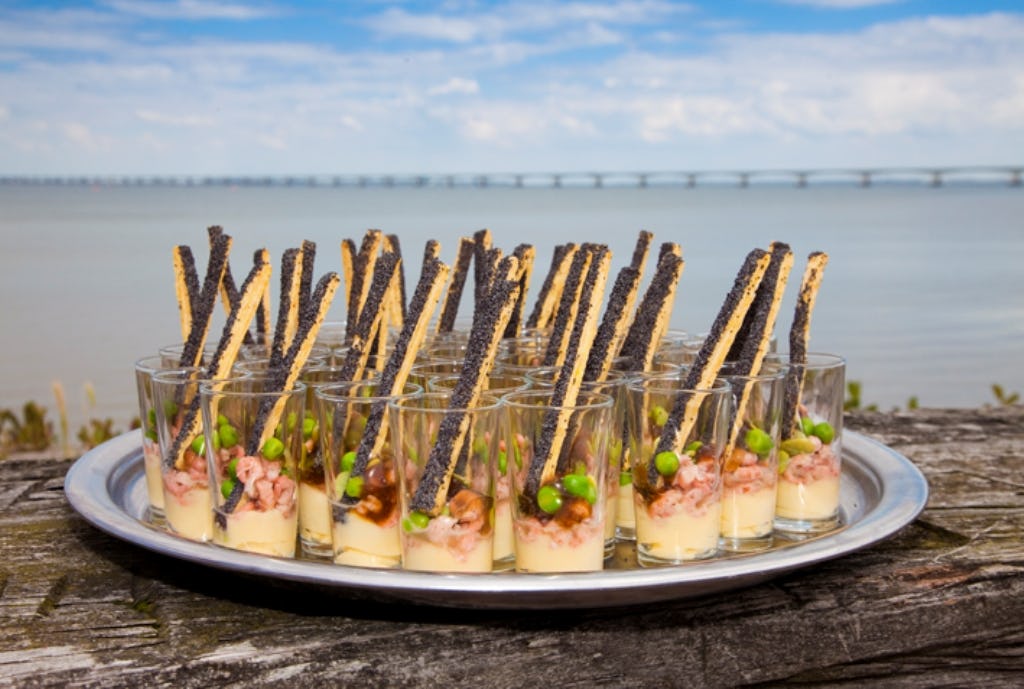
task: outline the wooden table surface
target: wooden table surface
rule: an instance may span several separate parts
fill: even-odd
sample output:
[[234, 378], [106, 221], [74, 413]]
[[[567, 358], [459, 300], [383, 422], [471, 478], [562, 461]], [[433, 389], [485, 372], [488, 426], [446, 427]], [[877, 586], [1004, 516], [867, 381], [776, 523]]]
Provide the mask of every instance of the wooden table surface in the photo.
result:
[[974, 410], [918, 410], [892, 414], [858, 412], [847, 418], [848, 427], [878, 439], [908, 456], [927, 476], [932, 494], [921, 517], [892, 538], [870, 548], [742, 590], [695, 599], [624, 609], [534, 612], [479, 612], [428, 608], [354, 600], [339, 593], [253, 579], [156, 555], [95, 530], [70, 508], [61, 490], [69, 461], [9, 458], [0, 462], [0, 686], [205, 687], [236, 686], [329, 686], [530, 687], [781, 686], [1024, 687], [1024, 406]]

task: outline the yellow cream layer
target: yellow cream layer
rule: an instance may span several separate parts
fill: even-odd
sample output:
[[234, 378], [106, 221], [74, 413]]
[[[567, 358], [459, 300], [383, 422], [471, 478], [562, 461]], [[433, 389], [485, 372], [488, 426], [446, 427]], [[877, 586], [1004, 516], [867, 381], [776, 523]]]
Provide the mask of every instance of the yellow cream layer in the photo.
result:
[[521, 572], [552, 573], [598, 571], [603, 569], [604, 551], [603, 529], [595, 529], [587, 540], [574, 546], [560, 543], [544, 532], [538, 532], [530, 541], [519, 537], [517, 529], [515, 542], [516, 556], [516, 570]]
[[207, 541], [211, 539], [213, 520], [211, 497], [207, 486], [197, 486], [189, 490], [179, 497], [165, 493], [164, 512], [166, 521], [171, 530], [179, 535], [192, 540]]
[[775, 487], [765, 487], [750, 493], [728, 490], [723, 493], [722, 502], [721, 537], [737, 539], [764, 537], [772, 532], [775, 513]]
[[511, 507], [508, 499], [498, 501], [495, 510], [493, 540], [493, 558], [494, 562], [504, 561], [514, 558], [515, 553], [512, 524]]
[[695, 516], [681, 509], [669, 517], [652, 517], [642, 502], [635, 505], [637, 549], [640, 554], [667, 561], [679, 561], [706, 558], [717, 552], [722, 510], [721, 502], [715, 501], [702, 516]]
[[155, 509], [163, 510], [164, 506], [162, 462], [160, 450], [156, 444], [144, 439], [143, 444], [144, 465], [147, 490], [150, 505]]
[[423, 536], [406, 536], [402, 558], [402, 568], [408, 570], [434, 572], [459, 572], [468, 573], [489, 572], [493, 569], [492, 538], [480, 538], [472, 550], [467, 553], [460, 553], [459, 556], [454, 555], [444, 547], [431, 542]]
[[618, 490], [616, 504], [615, 523], [617, 527], [631, 529], [635, 528], [635, 510], [632, 483], [624, 485], [619, 485]]
[[776, 516], [787, 519], [800, 520], [815, 520], [832, 518], [837, 514], [839, 503], [840, 481], [838, 475], [803, 484], [793, 483], [780, 477], [777, 487]]
[[345, 522], [335, 521], [333, 535], [334, 540], [335, 562], [339, 564], [373, 567], [396, 567], [401, 561], [401, 552], [398, 525], [382, 527], [349, 509]]
[[331, 509], [324, 488], [320, 486], [299, 481], [298, 490], [298, 511], [300, 536], [304, 542], [331, 546], [332, 540]]
[[279, 557], [294, 557], [295, 553], [297, 525], [297, 515], [295, 509], [287, 517], [276, 508], [265, 511], [249, 510], [228, 515], [226, 530], [215, 526], [213, 540], [216, 544], [237, 550]]

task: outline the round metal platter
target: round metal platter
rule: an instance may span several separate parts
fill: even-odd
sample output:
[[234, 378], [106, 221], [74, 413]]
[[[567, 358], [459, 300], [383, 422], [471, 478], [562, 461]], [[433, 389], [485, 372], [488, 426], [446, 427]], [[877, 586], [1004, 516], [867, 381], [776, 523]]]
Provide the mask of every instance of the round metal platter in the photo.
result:
[[915, 519], [927, 503], [928, 485], [922, 474], [908, 459], [883, 444], [856, 433], [844, 431], [840, 513], [842, 526], [828, 533], [797, 542], [777, 537], [771, 549], [753, 554], [724, 556], [684, 565], [655, 568], [638, 568], [632, 544], [621, 544], [603, 572], [550, 575], [506, 573], [478, 574], [439, 574], [358, 568], [305, 559], [284, 559], [246, 553], [181, 539], [149, 524], [140, 432], [132, 431], [111, 440], [84, 454], [70, 469], [65, 480], [65, 492], [72, 507], [94, 526], [124, 541], [175, 558], [250, 575], [315, 584], [366, 597], [448, 607], [503, 609], [610, 607], [687, 598], [751, 585], [787, 572], [850, 553], [886, 539]]

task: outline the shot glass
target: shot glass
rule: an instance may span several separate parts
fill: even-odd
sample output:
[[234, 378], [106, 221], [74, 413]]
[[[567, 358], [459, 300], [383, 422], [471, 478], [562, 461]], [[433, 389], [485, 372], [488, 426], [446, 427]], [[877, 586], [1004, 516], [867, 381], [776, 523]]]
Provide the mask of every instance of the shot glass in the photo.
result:
[[723, 549], [734, 552], [746, 552], [764, 549], [772, 546], [777, 480], [777, 462], [780, 439], [780, 424], [785, 366], [775, 361], [766, 361], [756, 376], [734, 374], [728, 364], [721, 374], [732, 386], [735, 412], [722, 469], [722, 499], [721, 542]]
[[506, 395], [503, 399], [506, 411], [506, 446], [512, 490], [512, 513], [517, 571], [549, 573], [597, 571], [602, 569], [605, 556], [606, 478], [609, 464], [607, 443], [613, 400], [607, 395], [581, 390], [574, 405], [551, 405], [551, 390], [529, 390]]
[[[679, 381], [668, 379], [633, 380], [627, 388], [638, 564], [642, 566], [661, 566], [712, 557], [718, 553], [721, 516], [721, 462], [731, 420], [731, 389], [727, 382], [719, 381], [711, 388], [686, 390]], [[673, 438], [664, 432], [671, 423], [676, 429]]]
[[321, 451], [319, 426], [315, 406], [315, 391], [318, 387], [344, 382], [341, 377], [343, 371], [340, 365], [316, 364], [305, 367], [300, 374], [300, 379], [307, 387], [302, 427], [303, 441], [298, 463], [299, 543], [303, 554], [315, 558], [333, 558], [332, 526], [330, 505], [327, 498], [325, 469]]
[[[179, 343], [162, 347], [157, 352], [161, 357], [161, 368], [166, 369], [188, 367], [192, 364], [182, 365], [181, 359], [184, 349], [184, 343]], [[207, 365], [215, 354], [218, 347], [217, 343], [208, 343], [203, 347], [202, 354], [200, 358], [199, 366], [203, 366]]]
[[[491, 572], [494, 566], [495, 477], [502, 468], [500, 403], [496, 397], [486, 396], [472, 409], [453, 409], [449, 407], [451, 393], [430, 393], [420, 396], [394, 400], [388, 404], [399, 479], [400, 531], [403, 570], [438, 572]], [[467, 429], [460, 445], [446, 443], [445, 439], [457, 436], [461, 424]], [[443, 482], [445, 472], [454, 461], [452, 478], [446, 487]]]
[[157, 410], [153, 396], [152, 377], [163, 368], [161, 356], [156, 355], [138, 359], [134, 365], [142, 435], [142, 445], [149, 509], [150, 520], [160, 524], [164, 518], [164, 508], [162, 458], [157, 427]]
[[[407, 383], [400, 395], [394, 396], [383, 393], [375, 380], [334, 384], [319, 387], [314, 391], [325, 475], [325, 484], [331, 512], [334, 563], [364, 567], [391, 568], [400, 566], [401, 552], [399, 528], [398, 482], [394, 458], [392, 433], [387, 415], [387, 403], [393, 399], [421, 395], [422, 387]], [[366, 435], [366, 463], [363, 468], [356, 465]]]
[[212, 505], [199, 394], [200, 384], [206, 380], [203, 369], [192, 367], [167, 369], [153, 373], [151, 381], [155, 410], [155, 419], [161, 453], [161, 471], [165, 524], [168, 530], [185, 538], [198, 541], [209, 541], [212, 537]]
[[833, 529], [839, 524], [839, 510], [843, 401], [845, 390], [845, 360], [836, 354], [808, 353], [804, 365], [791, 364], [786, 376], [780, 449], [778, 456], [778, 478], [776, 508], [774, 525], [777, 530], [796, 534], [816, 533]]
[[290, 389], [280, 391], [273, 377], [253, 377], [205, 382], [200, 389], [208, 470], [213, 480], [213, 543], [232, 549], [286, 558], [295, 557], [298, 517], [297, 466], [303, 443], [303, 414], [306, 386], [297, 380]]
[[[605, 480], [606, 502], [604, 528], [605, 546], [605, 556], [609, 557], [613, 554], [617, 535], [617, 522], [618, 498], [620, 490], [625, 432], [626, 386], [629, 380], [625, 373], [609, 370], [605, 381], [583, 382], [581, 389], [588, 391], [607, 395], [612, 398], [613, 402], [609, 423], [602, 431], [607, 434], [607, 456], [609, 463]], [[553, 387], [559, 369], [545, 368], [529, 372], [526, 377], [535, 387], [543, 389]], [[631, 478], [626, 487], [631, 486]], [[630, 488], [630, 503], [632, 497]]]

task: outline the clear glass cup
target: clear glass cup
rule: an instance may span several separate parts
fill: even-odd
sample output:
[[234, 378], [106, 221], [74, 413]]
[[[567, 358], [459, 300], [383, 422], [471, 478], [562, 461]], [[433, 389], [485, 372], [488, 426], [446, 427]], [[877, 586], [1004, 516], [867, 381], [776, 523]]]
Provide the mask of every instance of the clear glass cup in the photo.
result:
[[345, 382], [342, 377], [343, 367], [338, 365], [314, 364], [305, 366], [300, 373], [300, 380], [307, 388], [303, 420], [303, 441], [297, 469], [299, 504], [299, 541], [303, 554], [315, 558], [333, 558], [333, 548], [331, 512], [326, 490], [326, 477], [320, 445], [320, 434], [315, 405], [315, 390], [321, 386]]
[[[721, 380], [708, 389], [684, 389], [681, 381], [661, 378], [632, 380], [627, 390], [638, 564], [642, 566], [658, 566], [708, 558], [718, 554], [722, 504], [721, 464], [732, 415], [732, 393], [729, 384]], [[689, 421], [676, 430], [685, 434], [659, 450], [665, 427], [671, 422], [678, 404], [688, 411], [681, 417]]]
[[522, 372], [543, 366], [549, 339], [548, 335], [527, 335], [514, 338], [505, 339], [501, 341], [495, 360], [495, 367], [513, 369], [517, 372]]
[[420, 360], [411, 367], [407, 380], [411, 383], [418, 385], [426, 390], [427, 386], [429, 380], [435, 377], [453, 375], [461, 373], [462, 367], [462, 362], [458, 361], [442, 359], [435, 359], [431, 360]]
[[785, 366], [775, 360], [764, 362], [757, 376], [747, 376], [733, 373], [733, 367], [727, 363], [720, 375], [728, 381], [733, 391], [735, 412], [730, 441], [722, 468], [722, 501], [721, 542], [723, 549], [735, 552], [745, 552], [766, 549], [772, 545], [777, 481], [777, 463], [780, 439], [780, 424]]
[[164, 518], [164, 508], [162, 458], [157, 427], [157, 414], [152, 387], [152, 376], [163, 369], [163, 357], [156, 355], [137, 359], [134, 367], [139, 406], [142, 440], [142, 446], [147, 492], [149, 503], [149, 519], [155, 523], [161, 523]]
[[[401, 559], [399, 528], [398, 482], [394, 458], [392, 433], [387, 415], [387, 404], [394, 399], [422, 395], [422, 387], [407, 382], [400, 395], [382, 394], [375, 380], [324, 385], [314, 391], [325, 475], [325, 485], [331, 510], [334, 563], [366, 567], [389, 568], [398, 567]], [[359, 453], [367, 426], [375, 432], [366, 439], [377, 438], [372, 447], [368, 444], [364, 468], [359, 466]]]
[[165, 524], [168, 530], [185, 538], [198, 541], [209, 541], [212, 537], [212, 505], [199, 394], [200, 384], [206, 380], [204, 370], [194, 367], [161, 370], [152, 375], [151, 382], [156, 413], [155, 418], [161, 453], [161, 469]]
[[[157, 351], [161, 358], [161, 367], [164, 369], [181, 368], [182, 366], [180, 361], [185, 345], [182, 343], [179, 343], [162, 347]], [[199, 368], [209, 364], [218, 349], [218, 343], [208, 343], [203, 348]]]
[[206, 457], [213, 490], [213, 543], [232, 549], [273, 556], [290, 558], [295, 556], [298, 524], [297, 463], [302, 451], [304, 427], [302, 420], [307, 387], [297, 380], [290, 389], [281, 391], [273, 378], [253, 376], [245, 378], [206, 382], [200, 388], [204, 425]]
[[[606, 476], [605, 489], [607, 493], [606, 500], [604, 533], [605, 537], [605, 554], [607, 558], [613, 554], [617, 533], [619, 493], [622, 482], [621, 478], [625, 432], [626, 400], [626, 386], [629, 380], [625, 373], [613, 370], [608, 372], [606, 380], [597, 382], [584, 382], [581, 386], [582, 390], [608, 395], [614, 401], [609, 424], [605, 430], [607, 434], [607, 455], [609, 462]], [[547, 389], [553, 387], [559, 371], [556, 367], [535, 370], [527, 374], [527, 378], [536, 388]], [[631, 487], [631, 479], [626, 485]], [[632, 497], [630, 490], [630, 502]]]
[[607, 395], [582, 390], [573, 406], [552, 406], [549, 390], [529, 390], [506, 395], [503, 399], [506, 411], [506, 445], [512, 492], [512, 514], [517, 571], [549, 573], [597, 571], [602, 569], [605, 556], [606, 479], [609, 464], [607, 439], [614, 400]]
[[[438, 572], [490, 572], [494, 567], [495, 478], [502, 470], [503, 455], [500, 451], [501, 406], [497, 397], [483, 396], [478, 405], [469, 409], [449, 409], [451, 393], [443, 392], [393, 400], [389, 406], [400, 489], [402, 568], [408, 570]], [[443, 438], [457, 435], [460, 424], [465, 424], [466, 434], [460, 449], [446, 444]], [[449, 484], [445, 488], [443, 477], [450, 461], [454, 461]]]
[[[843, 411], [845, 388], [845, 360], [836, 354], [808, 353], [803, 367], [791, 363], [786, 375], [781, 438], [778, 460], [778, 481], [774, 527], [780, 531], [796, 534], [817, 533], [835, 528], [840, 522], [839, 508]], [[786, 419], [787, 412], [793, 415]]]

